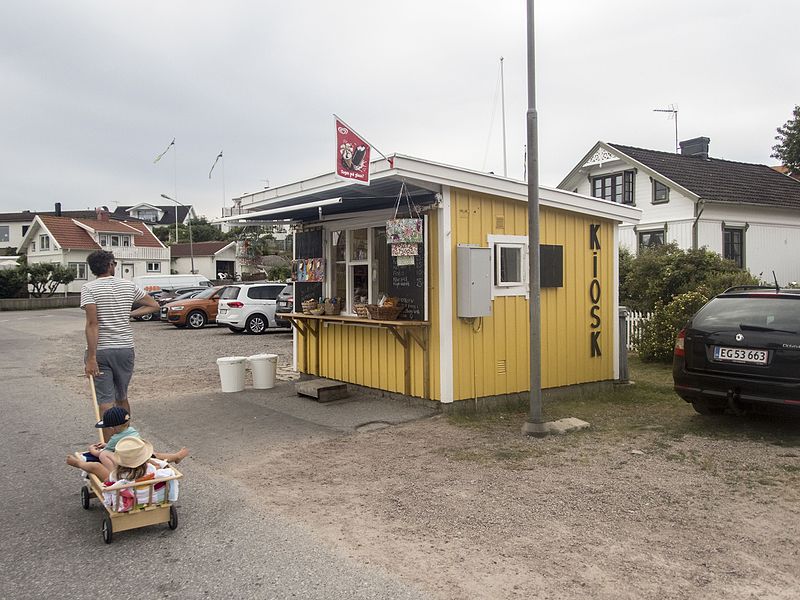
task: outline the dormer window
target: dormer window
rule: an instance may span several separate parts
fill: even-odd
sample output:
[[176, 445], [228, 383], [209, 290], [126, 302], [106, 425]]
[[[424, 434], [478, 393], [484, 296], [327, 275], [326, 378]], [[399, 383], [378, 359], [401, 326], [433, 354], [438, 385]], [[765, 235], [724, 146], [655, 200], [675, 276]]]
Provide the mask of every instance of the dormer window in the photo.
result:
[[139, 219], [150, 222], [156, 222], [159, 220], [159, 216], [158, 211], [150, 209], [146, 209], [142, 210], [139, 210], [137, 216]]
[[108, 236], [102, 233], [99, 237], [99, 242], [102, 248], [103, 247], [107, 247], [108, 245]]
[[622, 172], [592, 177], [591, 181], [592, 185], [592, 196], [596, 198], [600, 198], [622, 204], [634, 205], [634, 171], [631, 170]]
[[41, 251], [45, 251], [50, 249], [50, 240], [49, 235], [45, 234], [41, 234], [39, 237], [39, 246]]
[[670, 188], [664, 184], [658, 181], [653, 180], [653, 197], [652, 204], [667, 203], [669, 200], [669, 196]]

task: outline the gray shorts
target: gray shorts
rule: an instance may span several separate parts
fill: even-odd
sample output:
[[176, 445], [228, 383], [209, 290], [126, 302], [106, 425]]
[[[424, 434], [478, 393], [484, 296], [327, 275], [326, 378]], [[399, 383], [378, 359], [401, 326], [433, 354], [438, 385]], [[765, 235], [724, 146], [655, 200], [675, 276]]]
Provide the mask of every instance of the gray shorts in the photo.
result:
[[127, 399], [127, 389], [133, 373], [135, 353], [133, 348], [109, 348], [97, 350], [96, 355], [99, 370], [101, 374], [94, 378], [96, 396], [99, 405], [110, 404]]

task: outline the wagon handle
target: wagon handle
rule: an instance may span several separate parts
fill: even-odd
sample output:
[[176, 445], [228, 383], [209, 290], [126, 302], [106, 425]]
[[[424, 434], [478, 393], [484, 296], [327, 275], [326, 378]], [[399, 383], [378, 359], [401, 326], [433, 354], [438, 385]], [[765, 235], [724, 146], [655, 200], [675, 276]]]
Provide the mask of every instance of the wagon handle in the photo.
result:
[[[94, 382], [94, 376], [89, 374], [88, 378], [91, 391], [92, 403], [95, 416], [95, 423], [99, 422], [101, 419], [99, 412], [99, 405], [98, 407], [96, 392]], [[98, 428], [97, 430], [99, 437], [100, 443], [105, 443], [105, 441], [102, 428]]]

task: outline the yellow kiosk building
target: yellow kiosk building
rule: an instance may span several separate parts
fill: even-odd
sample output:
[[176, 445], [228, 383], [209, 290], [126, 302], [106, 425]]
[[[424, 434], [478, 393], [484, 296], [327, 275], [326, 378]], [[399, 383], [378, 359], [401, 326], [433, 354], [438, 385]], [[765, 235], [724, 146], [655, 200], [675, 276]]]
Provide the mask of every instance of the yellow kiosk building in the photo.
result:
[[[242, 220], [290, 220], [295, 223], [295, 310], [293, 314], [295, 366], [302, 373], [444, 403], [509, 397], [529, 391], [529, 371], [527, 186], [524, 182], [395, 154], [389, 161], [374, 162], [369, 186], [340, 180], [332, 173], [241, 197]], [[638, 222], [640, 211], [633, 207], [542, 186], [540, 194], [542, 385], [546, 390], [614, 380], [619, 377], [618, 275], [618, 225]], [[422, 219], [421, 237], [398, 252], [392, 243], [394, 218]], [[404, 311], [392, 318], [364, 319], [364, 304], [378, 305], [383, 297], [396, 298]], [[302, 314], [302, 301], [337, 298], [335, 314]]]

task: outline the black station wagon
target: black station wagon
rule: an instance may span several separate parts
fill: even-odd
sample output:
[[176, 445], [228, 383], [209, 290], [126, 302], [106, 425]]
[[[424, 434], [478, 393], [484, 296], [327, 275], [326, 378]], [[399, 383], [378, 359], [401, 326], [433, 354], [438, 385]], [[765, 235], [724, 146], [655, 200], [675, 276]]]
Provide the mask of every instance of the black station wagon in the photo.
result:
[[696, 313], [676, 339], [673, 362], [674, 390], [700, 414], [721, 414], [728, 407], [737, 412], [757, 408], [766, 404], [795, 406], [800, 411], [800, 290], [743, 286], [730, 289], [712, 299]]

